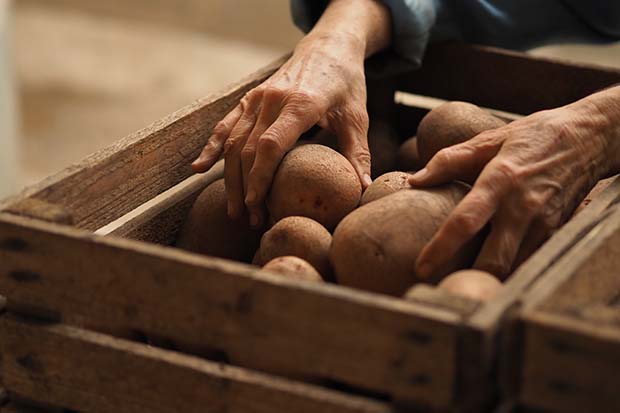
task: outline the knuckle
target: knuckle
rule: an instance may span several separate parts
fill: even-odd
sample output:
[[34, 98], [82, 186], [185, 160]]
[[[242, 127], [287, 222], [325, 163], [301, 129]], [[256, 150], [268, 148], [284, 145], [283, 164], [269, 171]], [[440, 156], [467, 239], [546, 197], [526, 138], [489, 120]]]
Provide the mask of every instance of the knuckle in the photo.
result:
[[242, 162], [247, 163], [252, 163], [255, 157], [255, 149], [253, 146], [247, 145], [245, 147], [241, 149], [240, 155]]
[[457, 157], [457, 153], [458, 149], [455, 146], [451, 147], [444, 148], [439, 151], [435, 154], [431, 160], [435, 163], [441, 165], [448, 165], [452, 164]]
[[370, 165], [371, 163], [371, 155], [369, 151], [366, 147], [360, 145], [353, 151], [352, 156], [355, 159], [363, 165]]
[[220, 120], [215, 126], [213, 130], [213, 134], [223, 136], [221, 135], [226, 135], [230, 133], [230, 131], [232, 128], [232, 126], [228, 124], [225, 120]]
[[464, 237], [473, 237], [479, 231], [480, 227], [479, 219], [475, 215], [464, 213], [460, 213], [453, 216], [452, 221], [452, 227], [456, 232], [460, 234]]
[[506, 159], [501, 159], [494, 162], [494, 167], [495, 171], [503, 182], [503, 184], [507, 185], [512, 188], [516, 188], [521, 186], [523, 176], [521, 172], [518, 167], [516, 167], [514, 163]]
[[273, 85], [269, 85], [264, 88], [264, 93], [263, 91], [264, 98], [269, 100], [272, 101], [283, 100], [286, 95], [286, 93], [281, 87]]
[[277, 135], [273, 132], [267, 132], [261, 136], [258, 140], [257, 145], [257, 151], [269, 154], [275, 154], [279, 153], [283, 151], [281, 141]]

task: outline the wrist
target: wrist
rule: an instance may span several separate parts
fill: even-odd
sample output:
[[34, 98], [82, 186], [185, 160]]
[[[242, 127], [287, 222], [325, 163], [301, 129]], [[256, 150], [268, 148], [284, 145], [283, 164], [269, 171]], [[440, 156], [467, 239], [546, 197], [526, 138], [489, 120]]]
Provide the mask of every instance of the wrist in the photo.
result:
[[367, 57], [387, 47], [391, 40], [391, 17], [388, 8], [379, 0], [331, 0], [320, 19], [307, 37], [314, 38], [331, 38], [342, 42], [348, 48], [362, 53], [363, 57]]

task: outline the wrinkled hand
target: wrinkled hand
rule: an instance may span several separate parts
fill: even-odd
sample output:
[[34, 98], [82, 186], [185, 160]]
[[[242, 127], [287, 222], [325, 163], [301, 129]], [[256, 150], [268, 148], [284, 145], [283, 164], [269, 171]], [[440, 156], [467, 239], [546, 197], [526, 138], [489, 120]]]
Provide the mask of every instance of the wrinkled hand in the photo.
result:
[[246, 94], [237, 107], [218, 123], [199, 157], [191, 166], [197, 172], [204, 172], [212, 167], [223, 153], [225, 157], [225, 179], [228, 201], [228, 215], [234, 219], [240, 218], [246, 205], [250, 213], [250, 224], [255, 227], [262, 225], [265, 216], [264, 202], [270, 188], [274, 174], [283, 156], [295, 143], [300, 135], [316, 124], [333, 132], [338, 138], [341, 151], [354, 167], [364, 187], [370, 183], [370, 157], [367, 141], [368, 119], [366, 108], [366, 90], [364, 72], [364, 47], [356, 44], [353, 37], [307, 36], [297, 47], [292, 57], [268, 80]]
[[580, 201], [598, 180], [610, 172], [610, 156], [609, 124], [601, 112], [587, 102], [536, 113], [518, 120], [498, 129], [485, 132], [466, 142], [442, 150], [431, 159], [425, 168], [410, 178], [410, 184], [417, 186], [431, 186], [455, 180], [476, 179], [473, 188], [455, 209], [421, 253], [416, 263], [416, 270], [421, 277], [429, 276], [490, 222], [491, 229], [473, 266], [502, 277], [509, 274], [518, 255], [529, 255], [568, 218]]

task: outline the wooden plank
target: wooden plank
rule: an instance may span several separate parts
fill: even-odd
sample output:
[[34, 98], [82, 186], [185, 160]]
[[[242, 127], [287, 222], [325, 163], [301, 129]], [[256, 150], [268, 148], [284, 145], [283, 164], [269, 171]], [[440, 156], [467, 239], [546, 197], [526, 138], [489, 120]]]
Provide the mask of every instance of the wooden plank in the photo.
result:
[[616, 304], [620, 288], [617, 269], [620, 264], [620, 207], [616, 205], [608, 210], [601, 221], [582, 237], [579, 242], [550, 268], [524, 299], [520, 315], [524, 330], [522, 366], [513, 373], [519, 377], [520, 401], [529, 405], [538, 406], [555, 411], [571, 412], [588, 411], [614, 412], [620, 410], [620, 375], [617, 367], [620, 363], [620, 313]]
[[211, 170], [204, 174], [194, 175], [159, 195], [132, 211], [103, 227], [95, 231], [95, 234], [104, 235], [114, 235], [144, 241], [166, 245], [172, 245], [176, 239], [177, 234], [194, 202], [203, 189], [211, 183], [223, 177], [223, 161], [219, 161]]
[[[612, 184], [596, 198], [580, 213], [558, 230], [547, 242], [514, 272], [505, 284], [501, 292], [492, 300], [481, 305], [475, 313], [465, 321], [466, 329], [463, 335], [461, 349], [462, 370], [459, 375], [458, 388], [464, 403], [475, 406], [482, 401], [476, 401], [470, 397], [494, 391], [502, 391], [505, 397], [512, 397], [518, 383], [515, 383], [518, 366], [518, 356], [521, 352], [520, 332], [513, 330], [520, 327], [510, 319], [516, 317], [516, 312], [526, 294], [534, 294], [532, 285], [536, 285], [535, 291], [540, 291], [540, 284], [535, 284], [545, 273], [543, 282], [550, 279], [546, 271], [564, 257], [567, 252], [577, 244], [586, 242], [586, 235], [604, 219], [608, 210], [619, 202], [620, 196], [620, 179], [616, 178]], [[489, 381], [498, 367], [501, 367], [502, 388], [497, 389], [497, 381]], [[482, 383], [486, 383], [487, 388], [481, 392]]]
[[520, 399], [524, 404], [544, 408], [554, 412], [573, 413], [591, 412], [610, 413], [620, 412], [620, 368], [620, 328], [599, 326], [586, 321], [580, 321], [567, 317], [543, 312], [526, 316], [524, 360]]
[[245, 93], [265, 80], [281, 65], [284, 57], [218, 94], [204, 98], [121, 140], [111, 146], [88, 157], [76, 165], [70, 167], [32, 187], [26, 189], [20, 195], [5, 202], [3, 209], [26, 198], [32, 198], [62, 206], [72, 215], [78, 227], [93, 230], [101, 227], [130, 211], [193, 174], [189, 164], [197, 157], [217, 122], [231, 110]]
[[536, 57], [523, 53], [504, 50], [490, 47], [453, 43], [429, 46], [422, 68], [414, 74], [408, 73], [402, 75], [398, 81], [399, 89], [413, 93], [450, 100], [463, 100], [487, 107], [520, 114], [526, 114], [567, 104], [599, 90], [620, 82], [620, 70], [598, 66], [563, 62], [555, 59]]
[[306, 412], [356, 413], [369, 412], [391, 412], [388, 405], [365, 398], [352, 396], [213, 362], [61, 324], [44, 325], [7, 315], [1, 322], [1, 341], [3, 356], [3, 369], [9, 390], [19, 396], [81, 411], [142, 413], [151, 412], [241, 412], [245, 413]]
[[252, 267], [131, 240], [94, 236], [87, 232], [3, 214], [0, 218], [0, 244], [9, 247], [0, 250], [0, 290], [7, 296], [9, 308], [30, 306], [59, 312], [66, 321], [74, 320], [113, 329], [134, 329], [195, 347], [207, 346], [222, 351], [235, 364], [312, 380], [327, 380], [390, 395], [397, 399], [438, 408], [448, 406], [451, 401], [455, 374], [455, 351], [460, 318], [453, 313], [385, 296], [361, 292], [333, 285], [304, 283], [262, 273]]

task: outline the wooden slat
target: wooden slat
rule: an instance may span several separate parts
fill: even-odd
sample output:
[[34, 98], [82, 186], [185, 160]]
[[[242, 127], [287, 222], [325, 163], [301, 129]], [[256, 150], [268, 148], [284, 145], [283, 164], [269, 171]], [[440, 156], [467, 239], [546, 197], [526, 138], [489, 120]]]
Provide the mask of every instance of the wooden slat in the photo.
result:
[[552, 412], [573, 413], [593, 412], [602, 413], [615, 413], [620, 411], [620, 358], [620, 331], [618, 327], [594, 325], [589, 322], [542, 312], [530, 315], [526, 319], [524, 360], [520, 399], [524, 404], [545, 408]]
[[521, 402], [559, 412], [580, 412], [584, 411], [615, 412], [620, 409], [620, 374], [618, 368], [620, 364], [620, 314], [616, 302], [620, 289], [620, 282], [617, 275], [620, 264], [620, 207], [616, 206], [609, 210], [602, 220], [581, 237], [579, 242], [550, 268], [524, 299], [520, 315], [524, 331], [521, 345], [523, 349], [522, 366], [515, 370], [519, 378]]
[[130, 211], [193, 174], [189, 164], [199, 153], [217, 122], [227, 114], [247, 91], [261, 83], [281, 65], [283, 58], [249, 76], [244, 80], [221, 93], [201, 99], [144, 129], [121, 140], [108, 148], [94, 154], [78, 164], [70, 167], [32, 187], [28, 188], [15, 198], [4, 203], [5, 208], [26, 198], [32, 198], [62, 206], [72, 215], [77, 227], [93, 230], [99, 228]]
[[132, 211], [94, 232], [97, 234], [104, 235], [113, 235], [165, 245], [172, 245], [195, 200], [206, 186], [223, 176], [223, 161], [219, 161], [207, 174], [194, 175], [166, 191]]
[[399, 89], [413, 93], [451, 100], [463, 100], [487, 107], [520, 114], [526, 114], [567, 104], [599, 90], [620, 82], [620, 70], [598, 66], [563, 62], [495, 48], [462, 44], [440, 44], [428, 48], [422, 68], [413, 74], [407, 73], [401, 76], [398, 83]]
[[94, 413], [115, 412], [139, 413], [156, 412], [236, 412], [251, 413], [326, 412], [337, 413], [388, 412], [392, 410], [386, 404], [273, 377], [180, 354], [60, 324], [43, 325], [6, 315], [2, 321], [0, 338], [3, 354], [3, 369], [8, 389], [17, 396], [63, 406], [75, 410]]
[[0, 290], [7, 296], [9, 308], [32, 307], [60, 312], [67, 321], [79, 317], [81, 321], [116, 329], [134, 329], [180, 341], [194, 347], [209, 346], [222, 351], [236, 364], [311, 379], [325, 379], [391, 395], [395, 398], [435, 407], [446, 407], [451, 402], [455, 371], [455, 351], [460, 317], [452, 312], [427, 307], [384, 296], [360, 292], [337, 286], [306, 283], [263, 274], [249, 266], [196, 255], [168, 248], [110, 237], [98, 237], [82, 231], [13, 216], [0, 215]]
[[[501, 391], [508, 397], [513, 397], [519, 368], [518, 356], [521, 352], [520, 332], [511, 331], [519, 325], [510, 321], [511, 317], [516, 317], [516, 310], [525, 296], [541, 289], [540, 284], [534, 284], [544, 276], [544, 282], [549, 279], [547, 271], [555, 264], [564, 257], [566, 253], [578, 244], [585, 242], [584, 237], [604, 219], [606, 212], [620, 200], [620, 178], [616, 178], [612, 184], [596, 198], [581, 212], [554, 234], [548, 241], [513, 273], [497, 296], [492, 300], [483, 304], [474, 314], [465, 321], [466, 329], [461, 342], [461, 356], [462, 367], [457, 386], [463, 403], [470, 403], [466, 399], [493, 391], [497, 381], [489, 381], [499, 362], [503, 382]], [[488, 390], [480, 392], [481, 384], [487, 382]], [[474, 406], [480, 403], [472, 398], [471, 402]], [[501, 339], [502, 347], [497, 346]]]

